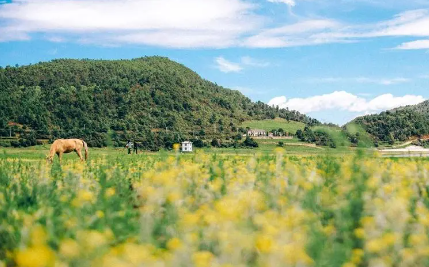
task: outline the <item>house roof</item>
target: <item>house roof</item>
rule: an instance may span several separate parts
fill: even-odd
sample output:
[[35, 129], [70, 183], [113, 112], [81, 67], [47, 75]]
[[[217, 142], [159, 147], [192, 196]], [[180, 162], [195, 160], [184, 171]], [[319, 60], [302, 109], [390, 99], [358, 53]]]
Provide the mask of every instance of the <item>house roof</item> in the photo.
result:
[[182, 144], [188, 143], [192, 144], [192, 142], [190, 141], [183, 141]]

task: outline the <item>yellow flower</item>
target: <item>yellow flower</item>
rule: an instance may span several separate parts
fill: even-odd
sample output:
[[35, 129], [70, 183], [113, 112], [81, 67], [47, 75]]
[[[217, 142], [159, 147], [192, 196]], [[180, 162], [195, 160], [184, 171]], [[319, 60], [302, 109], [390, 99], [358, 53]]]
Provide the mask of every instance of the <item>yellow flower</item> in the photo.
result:
[[45, 246], [34, 246], [21, 251], [17, 252], [15, 260], [19, 267], [42, 267], [53, 266], [55, 259], [55, 255], [49, 247]]
[[92, 192], [85, 190], [80, 190], [78, 194], [78, 198], [83, 201], [89, 202], [93, 200], [94, 200], [94, 194]]
[[45, 245], [48, 237], [47, 238], [47, 234], [43, 227], [40, 225], [38, 225], [34, 227], [31, 232], [31, 244], [34, 246], [41, 246]]
[[180, 239], [177, 238], [174, 238], [170, 239], [167, 243], [167, 248], [171, 250], [176, 250], [182, 246], [182, 244], [180, 240]]
[[60, 254], [66, 258], [74, 258], [78, 256], [79, 254], [79, 246], [75, 240], [71, 239], [65, 239], [61, 242], [59, 250]]
[[302, 263], [308, 265], [313, 263], [313, 260], [306, 254], [305, 249], [304, 247], [299, 245], [300, 244], [289, 244], [284, 246], [282, 251], [283, 251], [284, 260], [285, 260], [287, 264], [292, 265], [296, 265], [300, 263]]
[[354, 234], [357, 238], [362, 239], [365, 237], [365, 230], [362, 228], [357, 228], [354, 230]]
[[78, 232], [77, 236], [78, 238], [79, 243], [82, 243], [85, 247], [91, 251], [95, 249], [99, 248], [103, 246], [107, 243], [107, 239], [104, 234], [93, 230], [91, 231], [84, 231]]
[[104, 212], [100, 210], [96, 211], [96, 216], [99, 218], [103, 218], [104, 216]]
[[383, 240], [379, 239], [374, 239], [367, 242], [366, 247], [367, 250], [372, 253], [377, 253], [381, 251], [385, 248], [385, 244]]
[[193, 262], [196, 267], [206, 267], [211, 266], [212, 260], [213, 262], [214, 257], [212, 253], [208, 251], [200, 251], [193, 253], [192, 258]]
[[173, 143], [173, 148], [176, 152], [177, 151], [180, 149], [180, 144], [176, 143], [174, 145]]
[[111, 197], [116, 194], [115, 188], [108, 188], [105, 193], [105, 195], [107, 198]]
[[170, 202], [174, 202], [181, 199], [179, 198], [181, 197], [179, 193], [177, 192], [172, 192], [168, 194], [167, 197], [167, 201]]
[[142, 263], [151, 259], [150, 251], [148, 247], [146, 246], [129, 243], [127, 243], [123, 245], [123, 254], [125, 259], [126, 259], [134, 265], [138, 265]]
[[387, 233], [383, 235], [382, 239], [385, 245], [387, 246], [391, 246], [395, 244], [397, 240], [397, 235], [393, 233]]
[[269, 253], [271, 250], [273, 246], [273, 241], [270, 237], [262, 235], [261, 235], [256, 238], [256, 240], [255, 245], [259, 252], [260, 251], [262, 253]]

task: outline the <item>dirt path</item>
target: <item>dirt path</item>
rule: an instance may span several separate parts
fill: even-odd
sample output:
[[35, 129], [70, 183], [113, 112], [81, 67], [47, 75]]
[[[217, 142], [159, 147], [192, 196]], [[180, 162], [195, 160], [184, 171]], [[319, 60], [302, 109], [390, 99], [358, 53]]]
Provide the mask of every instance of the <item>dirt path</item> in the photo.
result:
[[[410, 140], [403, 143], [399, 145], [392, 146], [392, 148], [403, 148], [405, 146], [411, 145], [414, 141], [419, 140], [419, 139], [420, 138], [414, 138]], [[427, 135], [426, 135], [421, 138], [420, 139], [421, 140], [429, 140], [429, 136]]]

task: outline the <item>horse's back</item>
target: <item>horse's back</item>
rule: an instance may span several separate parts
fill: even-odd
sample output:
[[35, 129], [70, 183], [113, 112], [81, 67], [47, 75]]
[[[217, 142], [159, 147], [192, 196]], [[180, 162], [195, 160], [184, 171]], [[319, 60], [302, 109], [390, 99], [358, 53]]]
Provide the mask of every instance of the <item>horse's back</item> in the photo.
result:
[[58, 151], [69, 152], [79, 149], [83, 146], [83, 141], [79, 139], [58, 139], [53, 142], [52, 146], [56, 147], [57, 152]]

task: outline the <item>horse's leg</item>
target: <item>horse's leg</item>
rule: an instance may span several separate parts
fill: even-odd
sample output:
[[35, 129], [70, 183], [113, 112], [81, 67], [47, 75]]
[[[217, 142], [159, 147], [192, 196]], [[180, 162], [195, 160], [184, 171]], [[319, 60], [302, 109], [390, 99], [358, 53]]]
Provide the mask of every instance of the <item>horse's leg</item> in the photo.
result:
[[62, 161], [63, 152], [59, 152], [59, 156], [58, 154], [60, 163], [61, 165]]
[[82, 155], [81, 150], [77, 149], [75, 150], [79, 157], [82, 162], [83, 160], [83, 159]]

